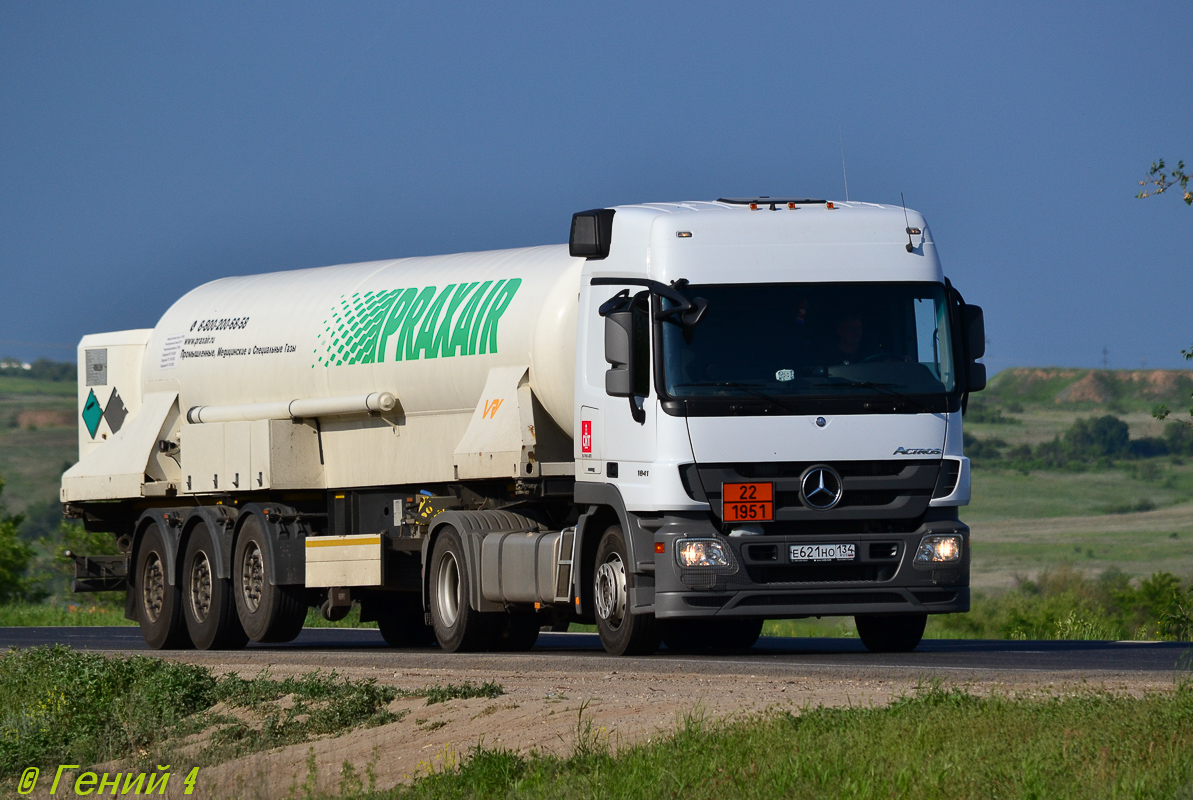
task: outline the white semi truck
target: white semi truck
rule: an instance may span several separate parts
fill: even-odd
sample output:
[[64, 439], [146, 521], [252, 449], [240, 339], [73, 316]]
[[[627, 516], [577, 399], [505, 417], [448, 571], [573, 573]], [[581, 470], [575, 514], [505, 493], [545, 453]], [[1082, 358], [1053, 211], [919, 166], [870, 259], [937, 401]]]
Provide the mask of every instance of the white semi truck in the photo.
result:
[[152, 329], [88, 335], [79, 344], [80, 460], [63, 475], [61, 497], [67, 515], [115, 536], [121, 556], [76, 556], [76, 591], [126, 590], [126, 612], [153, 648], [228, 648], [294, 639], [312, 605], [338, 620], [356, 603], [392, 646], [438, 645], [447, 651], [530, 648], [544, 625], [595, 623], [606, 650], [618, 654], [750, 647], [767, 619], [851, 615], [869, 650], [907, 650], [919, 644], [927, 615], [969, 609], [969, 531], [957, 515], [971, 493], [960, 423], [969, 393], [985, 387], [983, 315], [946, 281], [922, 216], [893, 205], [765, 197], [624, 206], [576, 213], [568, 245], [362, 263], [216, 280], [183, 295]]

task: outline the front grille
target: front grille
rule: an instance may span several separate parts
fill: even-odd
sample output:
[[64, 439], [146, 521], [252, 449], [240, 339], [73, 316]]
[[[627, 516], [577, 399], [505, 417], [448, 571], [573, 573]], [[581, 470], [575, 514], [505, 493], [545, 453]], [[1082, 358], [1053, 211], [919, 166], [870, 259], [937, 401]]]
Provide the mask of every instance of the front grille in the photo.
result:
[[737, 606], [822, 605], [826, 606], [837, 605], [850, 605], [907, 603], [906, 599], [900, 594], [888, 592], [874, 592], [872, 593], [820, 593], [751, 595], [743, 599]]
[[[844, 508], [866, 506], [886, 506], [895, 502], [899, 498], [899, 493], [893, 490], [881, 491], [869, 491], [862, 490], [844, 493], [836, 508]], [[802, 507], [798, 491], [794, 492], [776, 492], [776, 503], [781, 507]], [[908, 492], [915, 495], [926, 493], [921, 491]]]
[[[842, 477], [886, 477], [899, 475], [910, 464], [937, 463], [932, 461], [912, 461], [878, 460], [876, 461], [851, 461], [835, 462], [831, 464]], [[799, 478], [808, 467], [820, 462], [749, 462], [731, 465], [742, 478], [754, 479]], [[701, 469], [718, 467], [723, 465], [702, 465]]]
[[878, 582], [893, 579], [898, 565], [893, 563], [878, 564], [873, 563], [801, 563], [779, 566], [747, 566], [746, 571], [753, 582], [759, 584], [792, 583], [869, 582]]
[[[858, 533], [858, 523], [873, 520], [909, 520], [921, 517], [926, 511], [941, 470], [939, 459], [891, 460], [827, 462], [842, 478], [843, 489], [841, 501], [833, 508], [826, 511], [805, 507], [800, 498], [800, 478], [809, 467], [826, 462], [759, 462], [716, 464], [686, 464], [679, 468], [682, 483], [691, 499], [709, 503], [715, 516], [722, 517], [722, 490], [725, 483], [756, 481], [773, 482], [775, 492], [775, 522], [817, 523], [847, 520], [855, 524], [850, 529]], [[903, 532], [896, 528], [880, 526], [870, 529], [876, 532]]]

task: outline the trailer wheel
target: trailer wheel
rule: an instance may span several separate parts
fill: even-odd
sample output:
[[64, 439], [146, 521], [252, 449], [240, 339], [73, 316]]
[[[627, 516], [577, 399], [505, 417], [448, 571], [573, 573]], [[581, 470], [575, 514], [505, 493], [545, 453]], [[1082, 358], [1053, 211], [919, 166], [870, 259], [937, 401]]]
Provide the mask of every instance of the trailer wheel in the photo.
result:
[[532, 649], [538, 638], [542, 625], [542, 621], [538, 613], [526, 610], [514, 609], [501, 617], [499, 628], [493, 647], [494, 650], [508, 652], [520, 652]]
[[274, 585], [269, 579], [274, 566], [270, 563], [268, 545], [262, 525], [256, 515], [249, 515], [240, 530], [234, 551], [232, 589], [240, 622], [249, 639], [258, 642], [289, 642], [298, 636], [305, 621], [307, 606], [304, 586]]
[[445, 526], [436, 541], [431, 561], [431, 611], [435, 635], [441, 647], [448, 652], [464, 652], [484, 650], [491, 644], [496, 634], [499, 621], [496, 614], [478, 612], [470, 607], [469, 600], [472, 577], [468, 571], [463, 542], [455, 528]]
[[631, 615], [628, 602], [628, 590], [632, 577], [627, 567], [630, 562], [623, 532], [619, 526], [612, 526], [605, 531], [598, 546], [594, 579], [594, 601], [596, 623], [603, 646], [610, 653], [616, 655], [640, 655], [653, 653], [660, 645], [660, 627], [653, 614]]
[[914, 650], [921, 641], [925, 628], [927, 618], [925, 614], [901, 614], [897, 615], [859, 615], [854, 617], [859, 637], [868, 651], [881, 653], [896, 652], [908, 652]]
[[151, 649], [183, 649], [192, 646], [182, 616], [180, 590], [177, 584], [170, 585], [168, 573], [168, 560], [162, 536], [156, 525], [151, 525], [145, 532], [140, 543], [136, 562], [135, 583], [130, 589], [134, 594], [136, 614], [144, 640]]
[[229, 579], [219, 579], [215, 573], [213, 557], [217, 543], [207, 524], [200, 524], [194, 528], [189, 538], [183, 562], [181, 599], [185, 624], [191, 640], [199, 650], [240, 649], [247, 643], [248, 638], [239, 619]]
[[425, 647], [435, 643], [436, 639], [433, 626], [424, 625], [424, 613], [420, 599], [416, 593], [402, 593], [382, 601], [376, 615], [378, 627], [387, 644], [392, 647]]

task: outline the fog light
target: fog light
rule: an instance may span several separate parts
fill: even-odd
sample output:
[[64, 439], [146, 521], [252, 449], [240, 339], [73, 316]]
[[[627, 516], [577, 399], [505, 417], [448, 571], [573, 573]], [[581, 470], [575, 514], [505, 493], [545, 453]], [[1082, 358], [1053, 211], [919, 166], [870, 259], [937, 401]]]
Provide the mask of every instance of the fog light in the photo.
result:
[[932, 535], [926, 536], [922, 539], [914, 560], [919, 563], [935, 563], [960, 561], [963, 543], [962, 535], [956, 534], [946, 534], [944, 535]]
[[685, 567], [697, 567], [728, 566], [729, 563], [724, 544], [716, 540], [702, 539], [685, 539], [678, 542], [675, 551], [679, 565]]

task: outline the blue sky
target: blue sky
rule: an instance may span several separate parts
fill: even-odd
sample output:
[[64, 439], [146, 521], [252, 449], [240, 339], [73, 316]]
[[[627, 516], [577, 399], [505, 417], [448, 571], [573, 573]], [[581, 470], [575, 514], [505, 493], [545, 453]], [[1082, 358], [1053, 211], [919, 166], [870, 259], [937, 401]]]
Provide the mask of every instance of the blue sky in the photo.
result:
[[600, 205], [755, 194], [844, 198], [840, 146], [843, 137], [851, 199], [898, 203], [900, 192], [930, 220], [947, 273], [971, 301], [987, 308], [988, 365], [1100, 365], [1103, 344], [1113, 367], [1186, 366], [1178, 351], [1193, 342], [1193, 211], [1173, 196], [1136, 201], [1137, 182], [1156, 157], [1193, 162], [1193, 77], [1183, 43], [1193, 25], [1193, 4], [1024, 4], [364, 3], [38, 3], [5, 1], [0, 14], [0, 354], [68, 359], [83, 333], [151, 326], [177, 296], [199, 283], [223, 276], [401, 256], [565, 242], [572, 211]]

